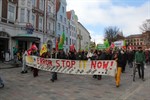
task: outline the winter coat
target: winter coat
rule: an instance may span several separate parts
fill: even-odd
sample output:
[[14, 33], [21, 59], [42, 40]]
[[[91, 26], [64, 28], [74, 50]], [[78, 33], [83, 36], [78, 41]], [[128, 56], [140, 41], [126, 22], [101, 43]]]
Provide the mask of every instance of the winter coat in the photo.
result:
[[141, 51], [137, 51], [135, 54], [135, 59], [136, 63], [144, 63], [145, 61], [145, 56], [143, 52]]

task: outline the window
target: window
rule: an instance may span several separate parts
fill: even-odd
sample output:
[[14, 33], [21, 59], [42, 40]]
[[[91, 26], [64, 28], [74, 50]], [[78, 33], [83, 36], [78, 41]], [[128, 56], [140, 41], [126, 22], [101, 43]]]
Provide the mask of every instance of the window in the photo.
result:
[[25, 17], [24, 12], [25, 14], [25, 9], [22, 8], [20, 14], [20, 22], [25, 22]]
[[62, 7], [62, 11], [64, 14], [65, 10], [64, 7]]
[[35, 25], [35, 19], [36, 21], [35, 16], [36, 15], [32, 15], [32, 23], [33, 27], [37, 27]]
[[66, 26], [66, 32], [68, 35], [68, 28]]
[[63, 20], [62, 19], [62, 15], [60, 15], [60, 19], [61, 23]]
[[71, 38], [70, 40], [70, 46], [71, 44]]
[[60, 23], [58, 23], [58, 30], [61, 30]]
[[42, 31], [43, 29], [43, 18], [41, 17], [39, 17], [39, 30]]
[[30, 10], [27, 10], [27, 21], [29, 24], [30, 20]]
[[65, 28], [63, 24], [62, 26], [63, 30], [63, 32], [65, 32]]
[[52, 6], [48, 5], [48, 13], [51, 13], [51, 7]]
[[51, 23], [48, 23], [48, 30], [51, 30]]
[[35, 6], [36, 6], [36, 0], [32, 0], [32, 5]]
[[66, 45], [68, 45], [68, 37], [66, 37]]
[[66, 25], [66, 18], [64, 18], [64, 21]]
[[40, 0], [40, 9], [43, 10], [44, 10], [44, 0]]
[[9, 4], [8, 9], [8, 19], [11, 21], [15, 21], [15, 6]]

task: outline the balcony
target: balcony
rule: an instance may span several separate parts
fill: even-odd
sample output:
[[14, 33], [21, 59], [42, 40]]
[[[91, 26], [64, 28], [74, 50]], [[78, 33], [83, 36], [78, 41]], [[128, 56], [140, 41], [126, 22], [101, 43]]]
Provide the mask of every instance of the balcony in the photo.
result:
[[48, 12], [47, 14], [47, 18], [49, 18], [55, 20], [56, 18], [55, 14]]

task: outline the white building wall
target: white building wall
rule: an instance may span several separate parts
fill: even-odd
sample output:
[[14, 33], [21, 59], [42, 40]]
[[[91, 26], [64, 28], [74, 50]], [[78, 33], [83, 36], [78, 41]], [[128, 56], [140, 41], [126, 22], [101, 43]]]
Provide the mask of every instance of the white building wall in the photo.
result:
[[[90, 34], [84, 26], [83, 28], [83, 24], [82, 26], [79, 22], [78, 25], [78, 35], [80, 31], [82, 33], [80, 33], [82, 38], [81, 41], [81, 50], [86, 50], [87, 47], [89, 51], [90, 47], [89, 49], [90, 42], [90, 38], [91, 40], [90, 35]], [[77, 45], [78, 47], [79, 45], [79, 39], [77, 39], [77, 40]], [[79, 46], [78, 48], [79, 51]]]

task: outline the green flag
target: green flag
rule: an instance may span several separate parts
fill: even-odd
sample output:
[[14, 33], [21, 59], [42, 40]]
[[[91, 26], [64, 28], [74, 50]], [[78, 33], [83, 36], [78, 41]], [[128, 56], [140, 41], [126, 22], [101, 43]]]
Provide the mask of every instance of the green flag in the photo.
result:
[[63, 49], [63, 44], [61, 43], [58, 44], [58, 49]]
[[104, 44], [106, 47], [107, 49], [110, 45], [109, 44], [109, 42], [107, 38], [104, 42]]

